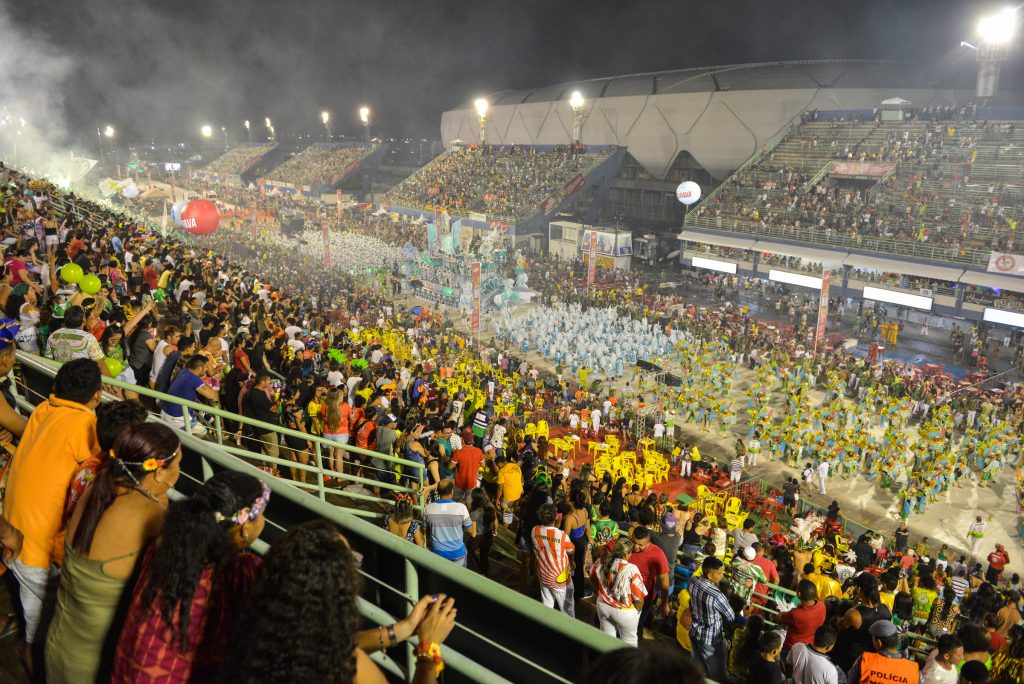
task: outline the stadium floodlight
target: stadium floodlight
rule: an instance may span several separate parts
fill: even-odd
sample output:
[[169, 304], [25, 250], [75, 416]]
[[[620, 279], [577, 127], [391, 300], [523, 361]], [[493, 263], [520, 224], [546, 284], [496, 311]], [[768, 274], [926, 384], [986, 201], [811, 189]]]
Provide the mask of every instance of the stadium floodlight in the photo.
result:
[[359, 116], [361, 122], [365, 125], [369, 124], [369, 120], [370, 110], [367, 106], [360, 107], [358, 112]]
[[321, 112], [321, 119], [324, 125], [328, 123], [330, 118], [329, 113], [328, 111], [325, 111]]
[[474, 105], [479, 121], [479, 139], [480, 145], [485, 145], [486, 117], [488, 111], [489, 105], [488, 101], [484, 98], [479, 98], [474, 101]]
[[251, 124], [249, 120], [245, 120], [244, 123], [244, 125], [247, 130], [251, 130]]
[[103, 130], [104, 137], [111, 138], [115, 135], [115, 130], [112, 126], [108, 125]]
[[272, 127], [272, 123], [269, 117], [265, 118], [265, 125], [267, 128], [271, 128]]
[[978, 33], [985, 43], [993, 45], [1005, 45], [1012, 40], [1016, 26], [1016, 8], [1006, 7], [1001, 12], [982, 18], [978, 24]]
[[578, 146], [581, 140], [582, 123], [584, 99], [580, 91], [577, 90], [572, 92], [569, 101], [573, 114], [573, 121], [572, 144]]
[[330, 120], [330, 115], [328, 111], [325, 110], [321, 112], [321, 120], [323, 125], [325, 138], [328, 142], [331, 138], [331, 134], [329, 122]]
[[252, 143], [252, 135], [251, 124], [249, 120], [244, 120], [244, 126], [247, 132], [248, 142]]
[[200, 130], [203, 137], [208, 139], [212, 137], [213, 131], [212, 126], [208, 125], [203, 125]]

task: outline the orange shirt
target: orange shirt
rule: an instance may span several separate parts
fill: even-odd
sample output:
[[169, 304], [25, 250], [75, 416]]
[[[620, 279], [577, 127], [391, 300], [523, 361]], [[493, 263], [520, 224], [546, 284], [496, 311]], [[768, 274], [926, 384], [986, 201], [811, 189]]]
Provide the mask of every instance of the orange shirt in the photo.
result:
[[53, 561], [62, 556], [63, 532], [66, 523], [64, 509], [71, 482], [80, 464], [99, 454], [95, 425], [96, 419], [92, 410], [81, 404], [56, 398], [52, 394], [48, 401], [39, 405], [31, 415], [12, 463], [7, 487], [5, 513], [9, 522], [24, 534], [24, 544], [19, 560], [31, 567], [48, 568]]

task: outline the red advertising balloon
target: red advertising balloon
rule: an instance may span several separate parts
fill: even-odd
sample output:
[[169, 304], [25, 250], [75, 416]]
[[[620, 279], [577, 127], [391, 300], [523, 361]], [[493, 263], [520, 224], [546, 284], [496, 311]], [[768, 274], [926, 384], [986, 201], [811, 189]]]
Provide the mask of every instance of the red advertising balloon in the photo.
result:
[[217, 229], [221, 216], [220, 212], [215, 203], [209, 200], [200, 199], [191, 201], [181, 210], [181, 226], [190, 233], [198, 236], [211, 234]]

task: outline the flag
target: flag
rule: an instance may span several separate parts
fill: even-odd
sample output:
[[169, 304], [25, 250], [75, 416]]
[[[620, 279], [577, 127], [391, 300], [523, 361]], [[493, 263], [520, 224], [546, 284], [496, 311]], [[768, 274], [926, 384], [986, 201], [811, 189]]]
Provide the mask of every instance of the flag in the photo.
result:
[[163, 213], [161, 223], [161, 236], [166, 238], [167, 230], [168, 215], [167, 212], [167, 204], [166, 200], [163, 204]]

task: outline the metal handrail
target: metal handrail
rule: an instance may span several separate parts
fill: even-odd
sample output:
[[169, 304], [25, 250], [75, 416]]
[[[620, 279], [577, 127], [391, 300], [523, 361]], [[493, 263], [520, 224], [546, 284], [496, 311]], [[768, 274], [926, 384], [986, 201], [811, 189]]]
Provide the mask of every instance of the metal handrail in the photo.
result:
[[[214, 430], [218, 445], [230, 454], [279, 466], [316, 473], [316, 485], [306, 484], [306, 488], [315, 489], [320, 499], [325, 501], [327, 495], [338, 496], [378, 503], [390, 503], [389, 499], [345, 491], [341, 488], [324, 485], [325, 477], [338, 479], [346, 482], [410, 495], [417, 499], [421, 508], [425, 503], [423, 491], [391, 483], [343, 473], [323, 467], [324, 449], [337, 449], [343, 447], [339, 443], [314, 435], [250, 418], [212, 406], [183, 399], [109, 377], [103, 377], [103, 384], [136, 393], [156, 401], [172, 403], [182, 407], [186, 427], [184, 431], [193, 434], [193, 421], [189, 417], [189, 412], [212, 415], [215, 420]], [[225, 444], [223, 424], [224, 419], [256, 428], [259, 434], [273, 433], [314, 443], [312, 463], [307, 465], [281, 458], [275, 458]], [[384, 461], [393, 466], [401, 466], [403, 472], [417, 471], [413, 477], [416, 481], [423, 481], [425, 464], [351, 445], [344, 445], [344, 451]], [[18, 350], [17, 357], [21, 363], [46, 373], [55, 373], [61, 364], [53, 360]], [[356, 509], [349, 512], [368, 517], [379, 517], [375, 513]], [[292, 483], [302, 489], [303, 483]]]
[[[175, 499], [212, 477], [218, 469], [248, 473], [267, 485], [274, 494], [265, 514], [267, 525], [252, 548], [262, 554], [290, 527], [312, 519], [326, 519], [340, 528], [364, 558], [360, 571], [365, 586], [358, 603], [361, 614], [373, 624], [385, 625], [397, 622], [424, 594], [444, 592], [455, 597], [460, 609], [454, 632], [443, 647], [444, 663], [462, 680], [485, 684], [510, 682], [507, 676], [517, 672], [516, 681], [568, 684], [590, 658], [622, 647], [621, 641], [467, 569], [462, 568], [339, 507], [305, 493], [292, 482], [275, 477], [227, 453], [221, 446], [183, 432], [180, 436], [186, 456], [182, 461], [182, 474], [176, 487]], [[414, 637], [394, 650], [403, 652], [403, 659], [378, 652], [371, 657], [394, 676], [409, 678], [415, 666]], [[26, 369], [54, 377], [57, 363], [25, 354]], [[19, 396], [19, 405], [30, 410], [35, 403]], [[526, 626], [515, 633], [510, 625]], [[116, 381], [104, 377], [104, 382], [113, 386]], [[563, 647], [551, 652], [553, 642]], [[482, 604], [486, 610], [473, 610]]]
[[705, 228], [744, 234], [762, 235], [804, 242], [831, 245], [852, 249], [889, 254], [899, 254], [928, 260], [961, 263], [973, 265], [988, 265], [990, 251], [971, 248], [960, 248], [936, 246], [923, 243], [845, 235], [826, 235], [823, 231], [807, 228], [769, 226], [736, 217], [695, 216], [691, 214], [686, 218], [686, 227]]

